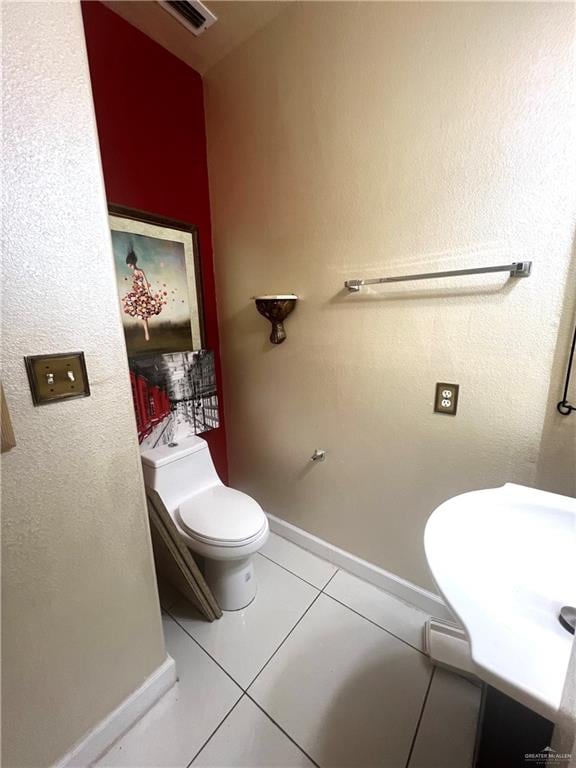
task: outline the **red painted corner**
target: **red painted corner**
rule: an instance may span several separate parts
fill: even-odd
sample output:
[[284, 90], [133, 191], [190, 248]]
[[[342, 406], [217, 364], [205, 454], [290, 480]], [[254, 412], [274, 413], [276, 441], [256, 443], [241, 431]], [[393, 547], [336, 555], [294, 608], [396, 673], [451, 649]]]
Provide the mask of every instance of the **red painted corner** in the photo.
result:
[[203, 435], [208, 441], [216, 467], [224, 483], [228, 478], [221, 367], [213, 263], [202, 78], [198, 73], [100, 3], [93, 1], [81, 2], [104, 177], [108, 201], [191, 223], [198, 227], [199, 234], [207, 347], [215, 352], [221, 426]]

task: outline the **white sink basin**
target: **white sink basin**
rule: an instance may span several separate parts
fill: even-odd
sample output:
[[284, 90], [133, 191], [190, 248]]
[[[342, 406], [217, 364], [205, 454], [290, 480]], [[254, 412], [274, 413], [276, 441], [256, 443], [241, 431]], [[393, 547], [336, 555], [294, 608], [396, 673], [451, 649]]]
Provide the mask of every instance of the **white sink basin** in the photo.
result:
[[466, 630], [470, 641], [473, 665], [480, 678], [551, 720], [556, 719], [567, 670], [573, 636], [560, 625], [557, 616], [562, 605], [576, 606], [576, 499], [512, 484], [507, 484], [500, 488], [469, 492], [453, 498], [440, 505], [429, 518], [425, 532], [425, 548], [428, 561], [438, 587]]

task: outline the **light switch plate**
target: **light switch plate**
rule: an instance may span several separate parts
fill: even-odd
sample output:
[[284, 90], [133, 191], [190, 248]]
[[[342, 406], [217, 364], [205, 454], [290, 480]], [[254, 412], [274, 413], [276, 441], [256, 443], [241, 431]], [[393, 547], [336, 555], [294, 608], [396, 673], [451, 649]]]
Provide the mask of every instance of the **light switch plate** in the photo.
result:
[[25, 357], [25, 361], [33, 400], [35, 405], [42, 405], [69, 399], [90, 396], [90, 391], [84, 356], [84, 352], [72, 352], [47, 355], [37, 355]]
[[459, 385], [446, 383], [436, 383], [436, 389], [434, 407], [434, 412], [452, 415], [456, 415], [459, 392]]

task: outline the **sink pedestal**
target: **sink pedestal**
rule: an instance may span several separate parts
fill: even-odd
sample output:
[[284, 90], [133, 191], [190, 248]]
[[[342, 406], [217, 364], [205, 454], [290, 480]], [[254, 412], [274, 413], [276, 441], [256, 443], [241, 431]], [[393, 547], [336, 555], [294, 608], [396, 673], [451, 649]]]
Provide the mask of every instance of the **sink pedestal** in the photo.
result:
[[552, 738], [553, 723], [492, 687], [485, 684], [483, 690], [481, 709], [477, 737], [474, 764], [475, 768], [525, 768], [529, 765], [547, 765], [545, 751], [540, 762], [537, 758], [526, 759], [527, 754], [538, 755], [549, 745]]

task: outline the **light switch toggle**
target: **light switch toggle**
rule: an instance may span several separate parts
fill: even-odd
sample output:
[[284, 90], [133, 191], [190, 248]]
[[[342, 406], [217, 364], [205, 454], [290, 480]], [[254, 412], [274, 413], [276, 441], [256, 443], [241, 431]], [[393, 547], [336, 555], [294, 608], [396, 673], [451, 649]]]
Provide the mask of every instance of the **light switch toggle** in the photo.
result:
[[47, 384], [53, 384], [54, 382], [54, 374], [52, 373], [48, 373], [46, 374]]
[[72, 382], [76, 381], [75, 380], [75, 377], [73, 372], [72, 370], [68, 370], [67, 373], [68, 379]]

